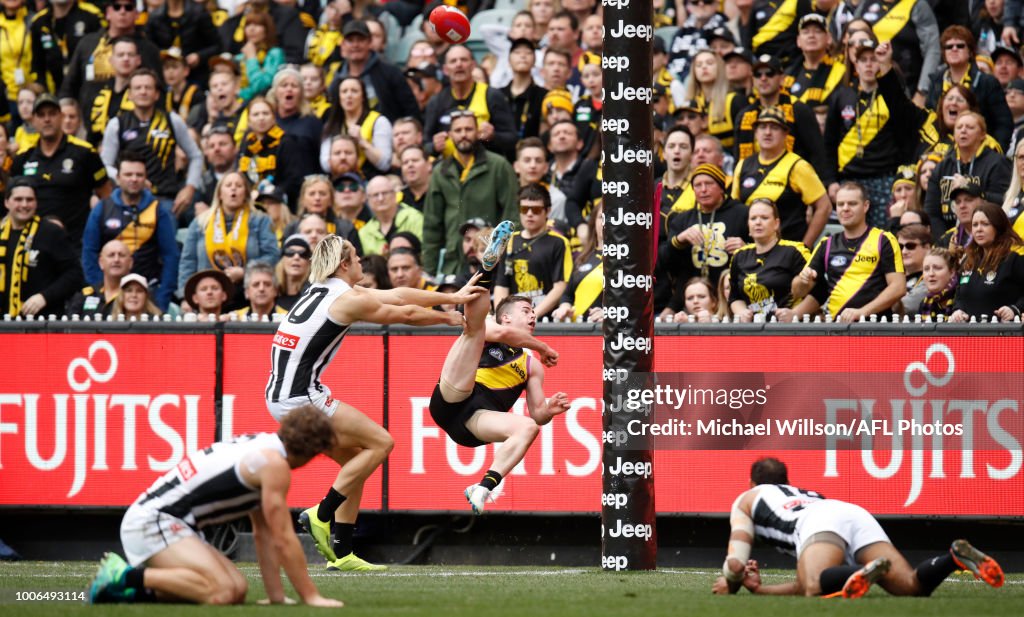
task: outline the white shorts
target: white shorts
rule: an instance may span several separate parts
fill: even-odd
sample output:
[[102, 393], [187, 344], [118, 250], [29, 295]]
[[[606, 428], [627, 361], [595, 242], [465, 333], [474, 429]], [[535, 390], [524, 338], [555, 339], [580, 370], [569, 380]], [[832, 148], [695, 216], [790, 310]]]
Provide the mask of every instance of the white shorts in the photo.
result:
[[846, 544], [846, 561], [849, 566], [857, 563], [855, 557], [857, 552], [868, 545], [878, 542], [890, 542], [889, 538], [874, 517], [862, 507], [842, 501], [826, 499], [807, 505], [803, 516], [799, 519], [795, 532], [797, 556], [802, 553], [808, 540], [817, 533], [830, 532], [839, 536]]
[[332, 398], [329, 388], [323, 387], [323, 391], [313, 391], [306, 396], [295, 397], [279, 401], [275, 403], [267, 402], [268, 409], [272, 416], [279, 422], [291, 411], [307, 405], [312, 405], [323, 412], [329, 417], [333, 416], [339, 405], [339, 401]]
[[173, 544], [189, 537], [204, 538], [179, 518], [136, 504], [130, 507], [123, 518], [120, 530], [120, 536], [127, 560], [132, 566], [142, 565], [152, 557]]

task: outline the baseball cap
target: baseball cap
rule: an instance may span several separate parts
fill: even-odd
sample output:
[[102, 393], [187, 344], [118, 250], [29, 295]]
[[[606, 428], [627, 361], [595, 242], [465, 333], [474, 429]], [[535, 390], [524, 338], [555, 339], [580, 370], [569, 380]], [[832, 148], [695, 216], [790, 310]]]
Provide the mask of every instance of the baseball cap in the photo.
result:
[[466, 220], [459, 228], [458, 232], [460, 236], [465, 234], [468, 229], [473, 228], [478, 230], [486, 227], [490, 227], [490, 224], [486, 222], [483, 218], [475, 217]]
[[855, 57], [859, 57], [860, 54], [865, 51], [873, 51], [877, 49], [878, 45], [874, 40], [870, 39], [862, 39], [864, 40], [857, 41], [854, 45], [854, 49]]
[[801, 18], [798, 24], [798, 29], [802, 30], [807, 27], [816, 26], [827, 32], [827, 22], [825, 17], [816, 13], [809, 13]]
[[60, 109], [60, 105], [58, 99], [52, 94], [48, 93], [44, 93], [37, 96], [32, 108], [33, 114], [38, 113], [42, 107], [49, 105]]
[[130, 273], [121, 277], [120, 286], [122, 289], [129, 283], [133, 282], [138, 284], [148, 291], [149, 287], [146, 278], [139, 274], [135, 273]]
[[371, 34], [364, 20], [354, 19], [350, 21], [343, 27], [342, 32], [343, 38], [352, 35], [362, 36], [370, 38]]
[[1010, 55], [1019, 66], [1024, 66], [1024, 61], [1018, 51], [1012, 48], [1000, 44], [996, 46], [994, 50], [991, 52], [990, 57], [994, 63], [1000, 56]]
[[968, 195], [976, 197], [983, 197], [983, 192], [981, 186], [978, 184], [971, 183], [971, 184], [953, 189], [950, 194], [950, 200], [954, 201], [959, 194], [965, 193]]
[[760, 111], [754, 124], [773, 123], [782, 126], [788, 131], [790, 127], [782, 110], [775, 106], [764, 108]]
[[1007, 85], [1006, 90], [1015, 90], [1024, 93], [1024, 79], [1017, 78], [1011, 80]]
[[723, 60], [727, 62], [734, 58], [738, 58], [750, 64], [753, 64], [753, 60], [749, 51], [742, 47], [735, 47], [734, 49], [723, 55]]
[[767, 67], [778, 73], [783, 72], [778, 58], [772, 55], [767, 54], [763, 54], [754, 59], [753, 65], [753, 69], [756, 70], [761, 67]]
[[288, 237], [284, 242], [282, 246], [282, 254], [290, 248], [296, 247], [305, 251], [307, 255], [311, 255], [312, 251], [311, 246], [303, 235], [297, 233]]
[[353, 172], [347, 172], [333, 180], [334, 189], [337, 191], [342, 191], [343, 185], [355, 182], [359, 186], [360, 190], [364, 185], [362, 177]]
[[160, 57], [161, 61], [173, 60], [181, 62], [184, 62], [184, 55], [180, 47], [174, 46], [160, 51]]
[[255, 201], [257, 205], [265, 201], [273, 201], [284, 204], [287, 204], [287, 197], [281, 189], [272, 184], [264, 187], [261, 187]]
[[714, 40], [718, 39], [726, 41], [735, 45], [736, 43], [735, 39], [730, 30], [724, 26], [720, 26], [705, 32], [704, 37], [708, 44], [710, 44]]

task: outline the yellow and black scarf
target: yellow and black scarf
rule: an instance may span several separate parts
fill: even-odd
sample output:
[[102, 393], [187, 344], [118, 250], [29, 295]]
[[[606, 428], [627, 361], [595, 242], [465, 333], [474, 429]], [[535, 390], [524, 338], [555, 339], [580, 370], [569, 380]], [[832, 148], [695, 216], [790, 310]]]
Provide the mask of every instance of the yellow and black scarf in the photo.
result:
[[29, 272], [29, 258], [33, 241], [38, 230], [40, 222], [40, 216], [35, 216], [20, 232], [20, 236], [11, 259], [10, 290], [6, 289], [8, 275], [7, 271], [7, 243], [11, 236], [13, 229], [13, 223], [10, 217], [5, 218], [0, 226], [0, 293], [8, 291], [8, 313], [13, 317], [20, 313], [22, 305], [22, 286], [27, 280]]
[[208, 258], [212, 266], [222, 271], [234, 266], [244, 267], [246, 263], [247, 242], [249, 234], [249, 225], [250, 207], [245, 207], [236, 213], [230, 232], [227, 230], [226, 219], [222, 208], [218, 206], [211, 211], [205, 230], [205, 245]]

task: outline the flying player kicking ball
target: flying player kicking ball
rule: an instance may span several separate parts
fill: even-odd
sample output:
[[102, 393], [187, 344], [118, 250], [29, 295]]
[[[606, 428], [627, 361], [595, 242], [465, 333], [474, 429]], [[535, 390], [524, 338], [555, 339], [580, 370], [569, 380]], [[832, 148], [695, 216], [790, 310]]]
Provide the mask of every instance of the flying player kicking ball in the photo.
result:
[[[543, 390], [544, 366], [553, 367], [559, 356], [551, 347], [533, 337], [536, 318], [530, 298], [515, 296], [506, 297], [496, 308], [494, 320], [489, 320], [490, 302], [486, 295], [480, 295], [465, 304], [465, 323], [463, 332], [450, 349], [430, 401], [430, 411], [433, 419], [457, 444], [473, 448], [492, 443], [503, 444], [496, 450], [492, 464], [479, 483], [469, 486], [464, 493], [475, 515], [481, 514], [491, 493], [522, 459], [539, 433], [540, 427], [569, 408], [569, 398], [561, 391], [546, 399]], [[474, 284], [488, 288], [493, 281], [493, 270], [498, 264], [512, 232], [512, 223], [506, 220], [495, 228], [483, 253], [481, 277]], [[525, 389], [529, 416], [508, 413]], [[539, 353], [538, 361], [529, 350]]]

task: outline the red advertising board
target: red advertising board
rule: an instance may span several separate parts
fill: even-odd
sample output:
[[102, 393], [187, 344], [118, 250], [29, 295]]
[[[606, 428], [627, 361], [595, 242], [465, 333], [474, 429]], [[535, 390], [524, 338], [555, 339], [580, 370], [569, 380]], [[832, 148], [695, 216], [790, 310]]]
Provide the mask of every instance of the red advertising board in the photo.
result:
[[[225, 333], [224, 340], [222, 431], [224, 436], [277, 430], [277, 423], [267, 410], [264, 394], [270, 370], [272, 333], [250, 334]], [[351, 333], [346, 336], [336, 357], [321, 377], [321, 381], [331, 389], [334, 397], [358, 409], [379, 424], [383, 424], [384, 394], [384, 338], [380, 335], [360, 335]], [[338, 467], [333, 461], [321, 456], [294, 473], [288, 499], [289, 506], [307, 508], [319, 502], [337, 475]], [[382, 472], [378, 469], [365, 483], [361, 504], [362, 509], [377, 510], [382, 508]]]
[[[467, 510], [463, 489], [479, 481], [493, 457], [494, 446], [471, 449], [455, 445], [432, 420], [427, 406], [448, 350], [455, 338], [439, 336], [392, 336], [389, 340], [389, 429], [397, 444], [389, 459], [389, 508], [396, 510]], [[548, 340], [560, 352], [559, 366], [546, 372], [545, 393], [565, 391], [574, 402], [570, 410], [544, 427], [522, 463], [502, 484], [495, 503], [487, 506], [489, 511], [534, 511], [557, 512], [598, 511], [600, 502], [601, 420], [601, 339], [596, 337], [552, 337]], [[513, 412], [525, 413], [525, 399], [520, 398]]]
[[[993, 388], [993, 400], [978, 401], [972, 436], [947, 438], [940, 444], [930, 437], [894, 450], [892, 442], [870, 449], [849, 446], [829, 452], [817, 450], [770, 452], [743, 450], [657, 451], [655, 470], [657, 510], [663, 513], [726, 513], [736, 495], [746, 487], [750, 463], [765, 453], [781, 457], [790, 465], [790, 482], [863, 505], [878, 515], [924, 515], [1024, 516], [1024, 485], [1021, 470], [1020, 398], [1006, 402]], [[811, 380], [819, 373], [908, 373], [916, 392], [880, 392], [882, 401], [920, 399], [925, 408], [951, 414], [953, 407], [937, 384], [948, 374], [976, 373], [983, 378], [1019, 383], [1024, 367], [1024, 339], [995, 337], [870, 337], [659, 336], [655, 342], [657, 372], [773, 372], [806, 373]], [[553, 336], [545, 339], [562, 353], [558, 367], [547, 371], [546, 392], [566, 391], [573, 409], [544, 428], [520, 468], [508, 478], [491, 511], [597, 512], [600, 505], [600, 462], [601, 340], [596, 337]], [[390, 430], [397, 443], [390, 459], [389, 506], [398, 510], [465, 510], [464, 487], [479, 480], [493, 456], [493, 446], [473, 450], [454, 445], [432, 421], [426, 407], [452, 337], [392, 337], [390, 341]], [[998, 434], [991, 417], [1001, 411], [1015, 420], [1016, 430]], [[992, 445], [995, 438], [1003, 440], [999, 448], [977, 449], [978, 444]], [[522, 398], [513, 411], [523, 413]]]
[[208, 446], [214, 439], [215, 339], [210, 335], [94, 334], [4, 334], [0, 346], [0, 465], [0, 505], [121, 506], [129, 504], [158, 477], [175, 466], [186, 452]]

